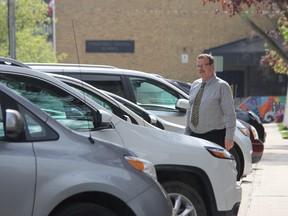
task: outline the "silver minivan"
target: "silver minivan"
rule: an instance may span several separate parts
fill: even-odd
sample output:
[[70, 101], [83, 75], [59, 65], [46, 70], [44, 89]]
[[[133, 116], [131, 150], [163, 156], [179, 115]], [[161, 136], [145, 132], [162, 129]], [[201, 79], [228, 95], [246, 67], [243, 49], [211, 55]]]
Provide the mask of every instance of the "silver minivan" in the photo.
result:
[[[0, 171], [1, 175], [0, 186], [0, 214], [7, 216], [81, 216], [85, 215], [114, 216], [118, 215], [133, 216], [160, 216], [172, 215], [172, 206], [169, 198], [155, 179], [156, 175], [154, 167], [150, 162], [139, 158], [132, 152], [115, 144], [94, 138], [80, 135], [63, 126], [33, 104], [0, 83]], [[100, 110], [96, 115], [99, 121], [104, 118], [110, 114]], [[0, 66], [1, 70], [5, 70], [5, 66]]]

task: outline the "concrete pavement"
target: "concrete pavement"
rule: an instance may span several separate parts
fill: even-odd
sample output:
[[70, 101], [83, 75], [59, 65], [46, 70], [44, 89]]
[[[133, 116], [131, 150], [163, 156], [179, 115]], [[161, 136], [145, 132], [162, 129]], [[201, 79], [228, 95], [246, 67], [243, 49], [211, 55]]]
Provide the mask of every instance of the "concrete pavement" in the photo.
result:
[[261, 160], [257, 164], [253, 164], [253, 173], [242, 179], [241, 185], [242, 187], [242, 199], [238, 215], [239, 216], [288, 216], [288, 139], [282, 139], [281, 135], [278, 129], [277, 123], [270, 123], [268, 124], [263, 124], [267, 133], [266, 141], [264, 144], [264, 153]]

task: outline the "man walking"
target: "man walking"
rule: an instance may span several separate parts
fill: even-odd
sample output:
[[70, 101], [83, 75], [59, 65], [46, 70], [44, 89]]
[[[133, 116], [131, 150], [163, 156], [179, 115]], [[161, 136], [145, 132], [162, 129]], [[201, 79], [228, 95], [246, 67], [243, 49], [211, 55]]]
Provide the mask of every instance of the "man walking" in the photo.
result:
[[197, 73], [201, 78], [196, 80], [192, 83], [189, 95], [189, 103], [186, 115], [186, 121], [185, 134], [205, 139], [211, 141], [220, 145], [229, 151], [234, 145], [233, 139], [236, 126], [236, 117], [233, 98], [231, 88], [227, 82], [217, 77], [214, 71], [214, 59], [212, 55], [208, 54], [201, 54], [197, 57], [196, 64]]

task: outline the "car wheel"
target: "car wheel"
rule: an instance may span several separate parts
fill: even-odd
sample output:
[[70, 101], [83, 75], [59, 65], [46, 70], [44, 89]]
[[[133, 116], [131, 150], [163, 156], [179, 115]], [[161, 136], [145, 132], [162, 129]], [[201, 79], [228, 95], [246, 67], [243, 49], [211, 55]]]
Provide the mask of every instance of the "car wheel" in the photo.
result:
[[162, 187], [163, 186], [172, 202], [173, 206], [173, 215], [176, 216], [180, 215], [183, 216], [205, 216], [207, 215], [206, 208], [204, 202], [202, 198], [196, 190], [190, 186], [184, 183], [176, 181], [168, 181], [170, 182], [166, 182], [162, 183]]
[[229, 150], [230, 152], [234, 157], [236, 164], [237, 176], [237, 180], [238, 182], [241, 178], [243, 173], [243, 170], [240, 157], [236, 149], [234, 148], [233, 148]]
[[97, 215], [98, 216], [117, 216], [113, 212], [106, 208], [96, 204], [90, 203], [75, 203], [67, 206], [63, 207], [58, 211], [51, 215], [50, 216], [93, 216]]

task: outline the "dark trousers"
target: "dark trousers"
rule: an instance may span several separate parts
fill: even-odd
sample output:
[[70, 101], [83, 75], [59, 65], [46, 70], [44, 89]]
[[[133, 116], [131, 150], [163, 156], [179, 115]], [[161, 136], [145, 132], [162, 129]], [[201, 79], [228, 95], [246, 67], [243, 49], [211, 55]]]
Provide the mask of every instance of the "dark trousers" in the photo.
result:
[[225, 148], [225, 140], [226, 128], [218, 130], [213, 130], [206, 133], [202, 133], [202, 134], [191, 132], [191, 134], [189, 135], [196, 137], [204, 139], [215, 143]]

